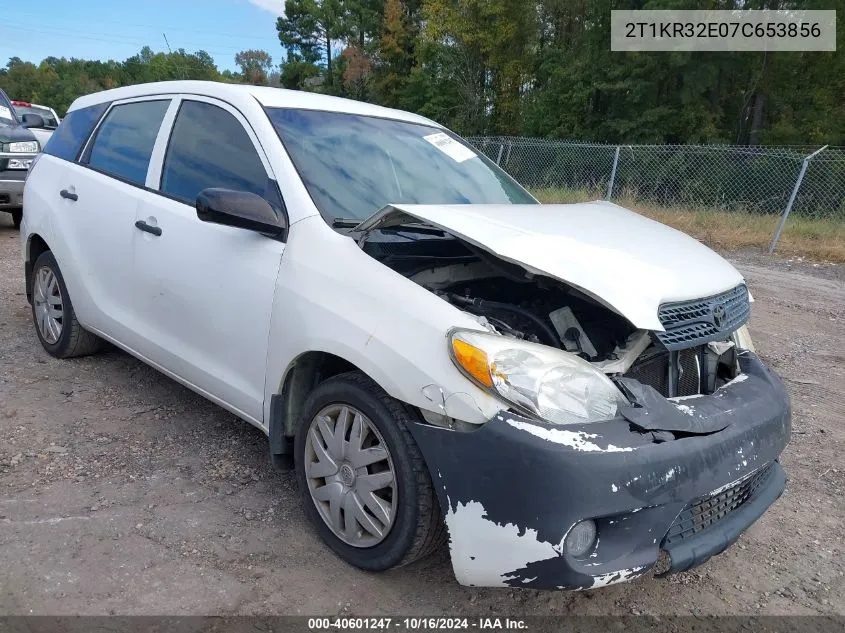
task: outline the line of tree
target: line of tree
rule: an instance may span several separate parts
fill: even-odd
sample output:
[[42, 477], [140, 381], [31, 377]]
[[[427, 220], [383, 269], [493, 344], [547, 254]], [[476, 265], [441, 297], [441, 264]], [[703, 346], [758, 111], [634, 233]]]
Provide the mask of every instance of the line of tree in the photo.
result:
[[220, 71], [211, 55], [204, 51], [189, 53], [182, 49], [167, 53], [155, 52], [149, 47], [144, 47], [139, 53], [121, 62], [47, 57], [37, 65], [13, 56], [4, 68], [0, 69], [0, 86], [11, 98], [51, 106], [62, 116], [76, 97], [98, 91], [128, 85], [158, 81], [186, 79], [206, 80], [263, 85], [279, 84], [280, 73], [273, 67], [272, 58], [267, 52], [259, 50], [244, 50], [234, 57], [241, 72]]
[[[207, 52], [153, 53], [149, 48], [123, 62], [47, 58], [37, 66], [14, 58], [0, 73], [0, 84], [11, 96], [50, 104], [61, 110], [80, 94], [127, 83], [184, 78], [210, 79], [273, 85], [349, 97], [418, 112], [468, 135], [525, 135], [619, 143], [845, 144], [845, 0], [525, 0], [286, 0], [285, 13], [275, 22], [285, 61], [273, 67], [272, 51], [244, 51], [235, 57], [239, 72], [219, 71]], [[699, 53], [619, 53], [610, 51], [610, 9], [837, 9], [837, 52]]]

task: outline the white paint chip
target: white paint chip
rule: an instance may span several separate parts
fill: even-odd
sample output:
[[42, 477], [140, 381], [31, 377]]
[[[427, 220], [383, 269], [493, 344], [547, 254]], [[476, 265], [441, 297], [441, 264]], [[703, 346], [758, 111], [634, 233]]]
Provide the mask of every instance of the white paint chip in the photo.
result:
[[525, 431], [542, 439], [581, 451], [588, 452], [626, 452], [633, 451], [633, 447], [619, 447], [612, 445], [603, 448], [589, 440], [600, 437], [595, 434], [591, 434], [581, 431], [571, 431], [563, 429], [543, 427], [517, 420], [508, 419], [507, 423], [515, 428]]
[[644, 568], [644, 566], [640, 566], [629, 569], [613, 572], [596, 576], [593, 577], [593, 583], [591, 588], [597, 588], [628, 581], [637, 576]]
[[449, 511], [445, 517], [450, 539], [450, 550], [454, 572], [458, 581], [464, 585], [487, 586], [507, 586], [505, 581], [510, 579], [515, 571], [526, 567], [529, 563], [557, 557], [561, 555], [550, 542], [538, 541], [536, 529], [523, 529], [512, 523], [501, 525], [488, 519], [485, 508], [478, 501], [459, 502], [454, 511], [449, 500]]

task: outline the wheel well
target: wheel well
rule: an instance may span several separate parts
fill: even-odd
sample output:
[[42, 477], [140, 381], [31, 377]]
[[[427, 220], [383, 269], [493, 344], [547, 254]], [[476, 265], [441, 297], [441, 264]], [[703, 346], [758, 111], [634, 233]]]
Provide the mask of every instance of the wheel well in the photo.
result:
[[32, 297], [31, 278], [32, 268], [40, 255], [47, 251], [51, 250], [45, 241], [38, 234], [33, 234], [29, 239], [27, 253], [27, 258], [25, 262], [25, 281], [27, 301], [31, 303]]
[[316, 385], [335, 375], [358, 369], [355, 365], [340, 357], [326, 352], [311, 351], [301, 355], [292, 362], [285, 376], [281, 393], [273, 396], [271, 401], [269, 427], [270, 455], [287, 455], [292, 451], [291, 439], [294, 435], [296, 425], [307, 397]]

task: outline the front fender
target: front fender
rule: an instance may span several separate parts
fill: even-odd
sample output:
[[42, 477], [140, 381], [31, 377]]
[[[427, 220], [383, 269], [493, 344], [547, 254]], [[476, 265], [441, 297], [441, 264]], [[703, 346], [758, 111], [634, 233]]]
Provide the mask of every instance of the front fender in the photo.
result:
[[371, 377], [391, 396], [408, 404], [470, 423], [481, 424], [504, 407], [501, 402], [475, 386], [456, 369], [449, 356], [446, 334], [452, 326], [481, 329], [477, 321], [364, 253], [353, 240], [330, 229], [321, 217], [315, 216], [295, 223], [291, 228], [277, 283], [270, 329], [264, 419], [269, 419], [270, 397], [281, 392], [287, 372], [298, 356], [311, 351], [325, 352], [341, 357]]

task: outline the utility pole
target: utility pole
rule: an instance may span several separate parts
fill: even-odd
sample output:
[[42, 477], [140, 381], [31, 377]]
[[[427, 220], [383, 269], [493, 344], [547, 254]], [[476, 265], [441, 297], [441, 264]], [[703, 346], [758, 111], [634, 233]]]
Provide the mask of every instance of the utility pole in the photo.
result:
[[[177, 65], [177, 68], [182, 79], [186, 79], [185, 68], [180, 65]], [[172, 56], [172, 50], [169, 44], [169, 42], [166, 36], [166, 32], [162, 34], [168, 49], [168, 51]]]

